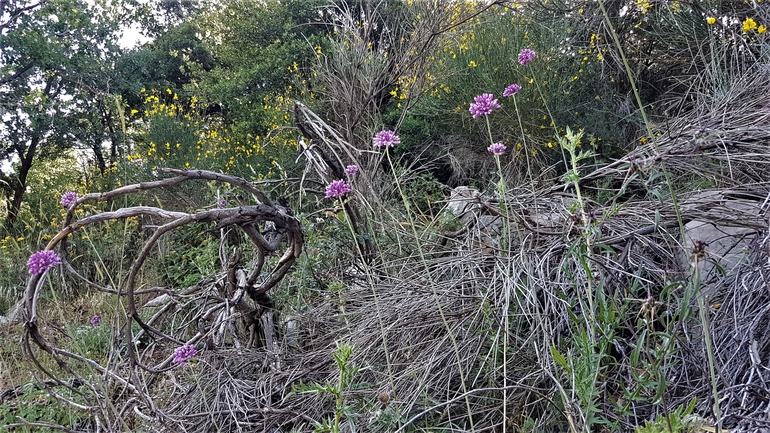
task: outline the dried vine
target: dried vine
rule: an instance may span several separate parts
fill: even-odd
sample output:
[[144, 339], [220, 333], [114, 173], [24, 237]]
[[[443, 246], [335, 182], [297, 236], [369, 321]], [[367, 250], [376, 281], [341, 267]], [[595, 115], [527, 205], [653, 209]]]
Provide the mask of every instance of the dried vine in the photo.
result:
[[[40, 381], [51, 395], [77, 409], [91, 413], [95, 430], [120, 431], [126, 428], [126, 415], [131, 414], [173, 430], [175, 420], [155, 402], [150, 389], [159, 375], [172, 369], [173, 348], [186, 344], [194, 345], [198, 350], [228, 346], [237, 348], [256, 345], [259, 332], [269, 348], [276, 348], [270, 299], [266, 293], [278, 285], [302, 252], [303, 236], [299, 221], [289, 208], [275, 203], [252, 183], [238, 177], [200, 170], [163, 169], [169, 178], [125, 186], [108, 192], [83, 195], [69, 207], [63, 227], [48, 243], [46, 250], [58, 249], [65, 273], [94, 289], [117, 296], [126, 306], [124, 323], [120, 323], [120, 360], [111, 359], [104, 365], [79, 354], [59, 348], [48, 327], [40, 326], [41, 314], [38, 303], [50, 271], [31, 276], [24, 297], [24, 328], [22, 344], [27, 355], [38, 372], [52, 380]], [[244, 249], [236, 245], [226, 254], [227, 236], [223, 236], [220, 256], [224, 272], [182, 290], [160, 287], [138, 290], [137, 275], [162, 238], [188, 224], [205, 224], [201, 230], [229, 231], [234, 228], [242, 230], [253, 245], [248, 250], [254, 257], [244, 265]], [[68, 261], [68, 236], [91, 225], [136, 217], [153, 221], [144, 228], [151, 230], [119, 287], [103, 286], [82, 275]], [[170, 211], [151, 206], [134, 206], [77, 219], [76, 210], [85, 203], [106, 201], [129, 194], [172, 187], [189, 181], [212, 181], [238, 188], [252, 197], [254, 204], [240, 203], [238, 207], [207, 209], [191, 213]], [[144, 307], [155, 309], [153, 316], [144, 321], [139, 314]], [[42, 356], [49, 356], [58, 367], [58, 373], [47, 367]], [[82, 374], [83, 366], [96, 373], [97, 380]], [[140, 304], [139, 295], [157, 295], [148, 302]], [[247, 331], [249, 335], [248, 343], [240, 341]], [[140, 344], [140, 338], [151, 341]], [[123, 398], [112, 398], [116, 393]]]

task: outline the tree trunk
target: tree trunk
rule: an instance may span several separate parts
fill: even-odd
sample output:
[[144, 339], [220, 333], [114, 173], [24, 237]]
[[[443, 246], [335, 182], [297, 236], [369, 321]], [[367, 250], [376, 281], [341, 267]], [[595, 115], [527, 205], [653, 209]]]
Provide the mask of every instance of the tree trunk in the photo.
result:
[[36, 135], [31, 138], [30, 144], [25, 153], [20, 153], [21, 158], [17, 178], [13, 179], [10, 186], [13, 196], [8, 208], [8, 214], [3, 226], [5, 233], [9, 234], [13, 231], [20, 209], [26, 189], [26, 183], [29, 172], [31, 170], [36, 150], [40, 141], [40, 135]]

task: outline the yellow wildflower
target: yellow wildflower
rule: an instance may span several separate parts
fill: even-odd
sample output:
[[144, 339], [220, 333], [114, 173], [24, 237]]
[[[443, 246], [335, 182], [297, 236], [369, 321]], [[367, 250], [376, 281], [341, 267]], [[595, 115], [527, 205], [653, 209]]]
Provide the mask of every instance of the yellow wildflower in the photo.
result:
[[747, 18], [743, 23], [743, 32], [748, 32], [752, 30], [757, 29], [757, 23], [751, 18]]
[[758, 33], [760, 34], [764, 34], [766, 31], [766, 27], [764, 25], [760, 25], [757, 30]]
[[711, 25], [715, 24], [716, 20], [716, 18], [712, 16], [711, 16], [706, 19], [707, 24]]

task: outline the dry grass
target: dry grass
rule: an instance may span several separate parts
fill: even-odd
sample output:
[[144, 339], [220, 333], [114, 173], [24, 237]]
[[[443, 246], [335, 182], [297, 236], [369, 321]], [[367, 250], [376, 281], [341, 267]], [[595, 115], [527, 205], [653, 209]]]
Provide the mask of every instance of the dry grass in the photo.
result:
[[[342, 292], [307, 293], [304, 310], [278, 317], [279, 340], [274, 344], [260, 347], [235, 342], [249, 341], [238, 313], [217, 316], [216, 326], [198, 331], [200, 311], [213, 305], [228, 274], [224, 271], [167, 309], [153, 310], [171, 335], [158, 334], [138, 354], [141, 364], [124, 358], [119, 344], [106, 367], [70, 353], [67, 368], [49, 372], [52, 377], [70, 377], [74, 365], [98, 374], [81, 376], [79, 391], [102, 403], [94, 404], [94, 425], [118, 430], [129, 421], [159, 429], [192, 432], [225, 431], [308, 431], [312, 423], [330, 417], [336, 407], [328, 395], [290, 392], [295, 385], [335, 383], [339, 374], [330, 356], [338, 341], [355, 346], [353, 363], [363, 369], [345, 395], [345, 402], [358, 416], [354, 421], [361, 431], [471, 431], [500, 431], [506, 422], [512, 431], [528, 422], [533, 430], [566, 430], [568, 418], [580, 429], [589, 419], [572, 376], [554, 361], [551, 347], [580, 363], [575, 343], [584, 320], [588, 273], [577, 259], [584, 237], [571, 192], [559, 188], [524, 188], [511, 191], [505, 201], [510, 243], [491, 235], [472, 217], [463, 231], [449, 234], [421, 226], [422, 260], [411, 231], [372, 200], [364, 205], [381, 234], [377, 259], [366, 265], [353, 259], [323, 273], [345, 283]], [[683, 223], [696, 220], [717, 226], [737, 226], [750, 230], [749, 254], [733, 268], [708, 273], [710, 320], [714, 339], [724, 426], [734, 431], [766, 430], [770, 375], [763, 365], [770, 356], [767, 270], [769, 257], [766, 218], [770, 155], [770, 105], [756, 96], [770, 94], [770, 71], [759, 67], [722, 96], [703, 96], [696, 110], [658, 125], [659, 137], [615, 162], [596, 168], [583, 179], [587, 186], [610, 185], [609, 200], [586, 203], [592, 223], [590, 265], [593, 288], [602, 295], [599, 337], [609, 339], [596, 378], [596, 412], [625, 432], [698, 397], [698, 413], [708, 420], [711, 398], [702, 335], [691, 291], [690, 244], [684, 244], [676, 209], [659, 175], [664, 163], [681, 191], [708, 189], [679, 195], [678, 206]], [[198, 361], [173, 370], [165, 369], [171, 347], [190, 333], [201, 332]], [[477, 218], [502, 214], [497, 199], [480, 197]], [[65, 354], [48, 339], [35, 354], [61, 357]], [[663, 404], [655, 400], [654, 378], [665, 380]], [[225, 329], [225, 338], [213, 338], [218, 329]]]

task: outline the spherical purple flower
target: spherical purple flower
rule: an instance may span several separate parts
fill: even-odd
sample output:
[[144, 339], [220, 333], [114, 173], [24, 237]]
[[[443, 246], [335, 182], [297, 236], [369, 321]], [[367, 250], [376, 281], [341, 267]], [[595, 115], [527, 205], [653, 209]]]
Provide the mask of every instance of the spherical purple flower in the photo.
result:
[[392, 147], [396, 144], [400, 144], [400, 139], [393, 131], [389, 130], [382, 130], [376, 134], [374, 138], [373, 143], [375, 147], [381, 147], [386, 146]]
[[335, 180], [328, 185], [326, 189], [326, 194], [325, 198], [334, 198], [343, 196], [347, 193], [351, 192], [351, 186], [343, 180]]
[[98, 326], [100, 323], [101, 319], [99, 315], [95, 315], [91, 318], [90, 322], [94, 327]]
[[520, 52], [518, 56], [518, 60], [521, 65], [525, 65], [535, 59], [536, 55], [535, 51], [534, 51], [530, 49], [525, 49]]
[[346, 174], [350, 175], [351, 176], [357, 174], [359, 170], [357, 166], [355, 165], [348, 165], [345, 170]]
[[223, 208], [227, 205], [227, 201], [225, 199], [221, 199], [217, 201], [217, 207], [219, 208]]
[[507, 87], [506, 88], [503, 93], [503, 97], [513, 96], [514, 95], [519, 92], [522, 88], [519, 84], [515, 83], [513, 84], [512, 84]]
[[485, 93], [474, 98], [474, 103], [471, 103], [469, 110], [473, 117], [473, 118], [477, 118], [483, 116], [491, 114], [493, 110], [502, 108], [498, 102], [497, 99], [495, 99], [493, 94]]
[[186, 344], [180, 347], [179, 347], [174, 350], [174, 355], [173, 362], [179, 365], [184, 365], [186, 361], [187, 361], [193, 357], [197, 354], [197, 352], [194, 346], [190, 344]]
[[61, 260], [54, 250], [43, 250], [35, 253], [30, 257], [27, 264], [29, 268], [29, 274], [34, 275], [40, 274], [49, 269], [62, 263]]
[[498, 143], [494, 143], [490, 145], [487, 149], [489, 152], [495, 155], [500, 155], [504, 153], [506, 149], [506, 146], [499, 142]]
[[69, 208], [70, 207], [76, 202], [78, 198], [78, 194], [72, 191], [64, 193], [61, 199], [61, 203], [65, 208]]

